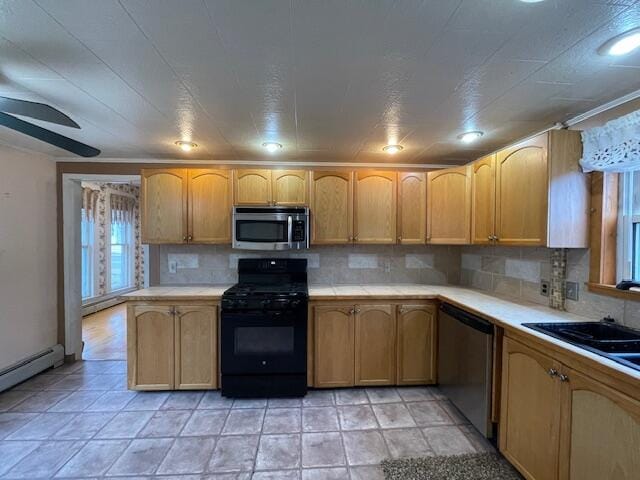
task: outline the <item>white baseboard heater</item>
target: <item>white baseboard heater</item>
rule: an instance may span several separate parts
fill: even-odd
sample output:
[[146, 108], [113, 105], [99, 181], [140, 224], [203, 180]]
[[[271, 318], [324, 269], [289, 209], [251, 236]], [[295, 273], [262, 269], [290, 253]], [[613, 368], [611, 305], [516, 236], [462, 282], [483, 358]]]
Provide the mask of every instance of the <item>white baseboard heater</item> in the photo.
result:
[[64, 360], [64, 348], [59, 344], [45, 350], [12, 365], [0, 371], [0, 392], [8, 389], [51, 367], [57, 367], [63, 364]]

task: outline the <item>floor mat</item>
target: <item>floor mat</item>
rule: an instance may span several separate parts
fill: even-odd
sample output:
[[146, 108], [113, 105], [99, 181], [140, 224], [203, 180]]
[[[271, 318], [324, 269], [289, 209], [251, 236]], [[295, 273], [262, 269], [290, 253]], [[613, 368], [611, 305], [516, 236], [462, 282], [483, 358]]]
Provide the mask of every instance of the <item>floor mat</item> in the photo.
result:
[[412, 458], [392, 460], [383, 460], [382, 465], [385, 480], [521, 480], [522, 478], [505, 459], [495, 453], [481, 453], [450, 456], [440, 456], [420, 458]]

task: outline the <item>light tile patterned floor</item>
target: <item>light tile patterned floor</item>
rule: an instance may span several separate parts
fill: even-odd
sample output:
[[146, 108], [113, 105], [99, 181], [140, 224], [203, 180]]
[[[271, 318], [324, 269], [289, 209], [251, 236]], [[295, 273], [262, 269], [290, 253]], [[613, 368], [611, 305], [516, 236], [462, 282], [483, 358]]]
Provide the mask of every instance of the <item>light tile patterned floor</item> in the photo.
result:
[[217, 392], [131, 392], [126, 389], [126, 364], [121, 361], [85, 361], [50, 370], [0, 395], [0, 479], [76, 478], [168, 478], [235, 480], [296, 479], [300, 480], [381, 479], [380, 461], [389, 458], [483, 451], [493, 449], [435, 388], [411, 387], [311, 391], [304, 399], [234, 400], [224, 398]]

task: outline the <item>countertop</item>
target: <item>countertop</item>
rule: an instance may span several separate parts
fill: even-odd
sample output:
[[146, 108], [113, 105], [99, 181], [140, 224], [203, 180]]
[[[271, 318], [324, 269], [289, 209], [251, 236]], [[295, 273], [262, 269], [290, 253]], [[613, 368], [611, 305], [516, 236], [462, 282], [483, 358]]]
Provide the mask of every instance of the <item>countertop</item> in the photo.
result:
[[[548, 343], [558, 346], [565, 350], [594, 361], [640, 381], [640, 372], [566, 342], [522, 326], [525, 322], [564, 322], [595, 321], [590, 319], [529, 302], [522, 302], [491, 296], [475, 290], [460, 287], [413, 284], [395, 284], [393, 285], [309, 285], [310, 301], [334, 300], [341, 301], [352, 301], [372, 299], [387, 300], [420, 299], [438, 299], [455, 305], [488, 320], [501, 327], [519, 331]], [[129, 301], [154, 301], [219, 300], [222, 294], [231, 285], [214, 285], [210, 286], [171, 286], [151, 287], [126, 294], [121, 297]]]

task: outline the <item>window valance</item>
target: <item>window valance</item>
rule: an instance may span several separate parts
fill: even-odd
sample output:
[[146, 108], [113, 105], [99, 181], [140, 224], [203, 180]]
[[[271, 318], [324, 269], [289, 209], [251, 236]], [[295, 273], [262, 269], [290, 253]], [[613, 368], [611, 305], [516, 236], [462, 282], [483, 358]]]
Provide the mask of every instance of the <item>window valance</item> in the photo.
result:
[[640, 170], [640, 111], [636, 111], [608, 122], [603, 126], [582, 131], [583, 149], [583, 156], [580, 163], [585, 172], [597, 171], [621, 173], [629, 171]]
[[136, 201], [133, 197], [111, 193], [110, 197], [110, 201], [111, 223], [124, 223], [132, 221], [134, 214], [134, 210], [136, 205]]

